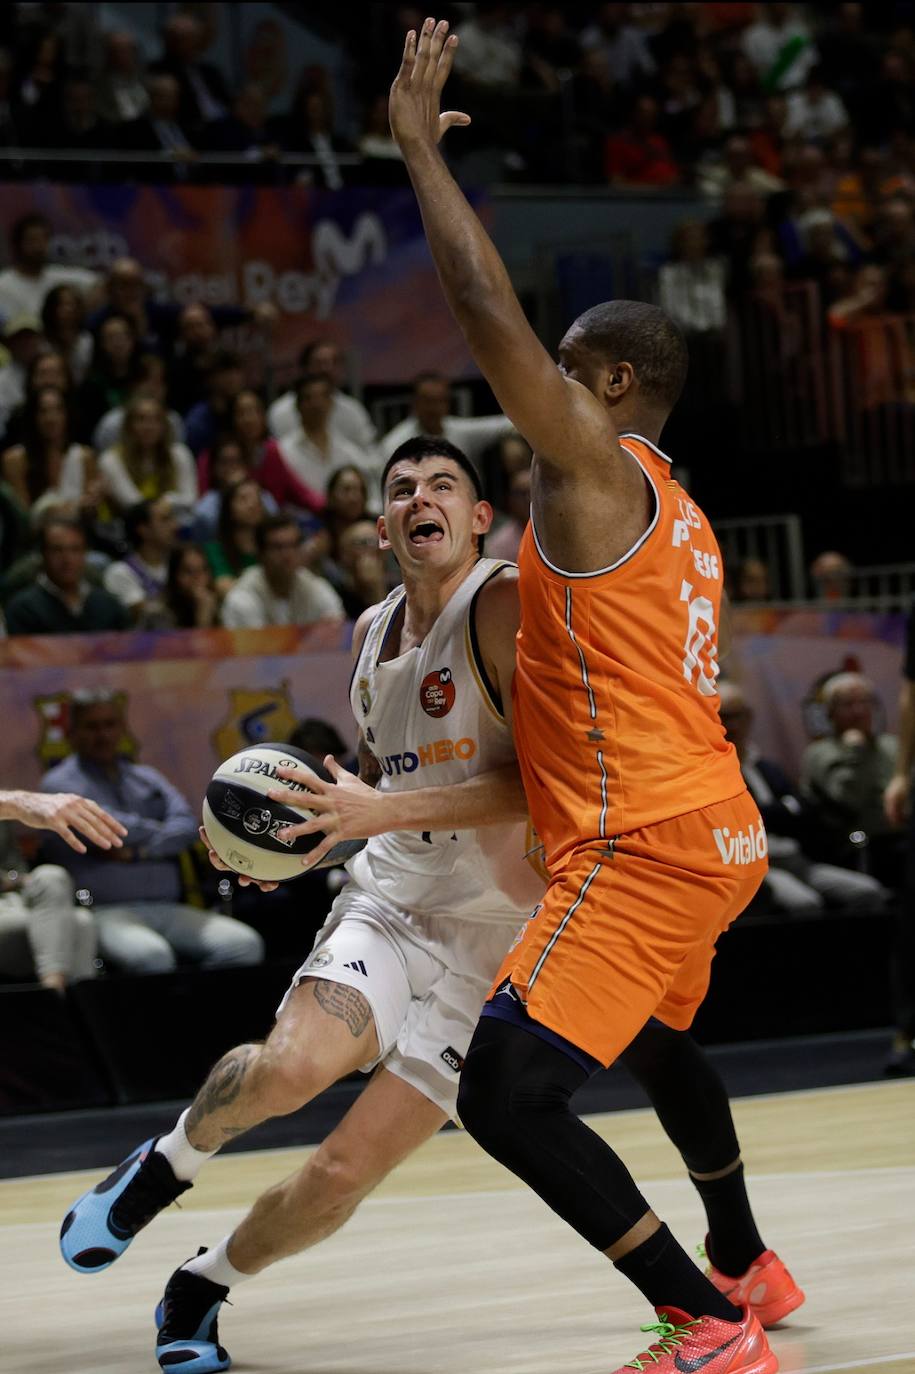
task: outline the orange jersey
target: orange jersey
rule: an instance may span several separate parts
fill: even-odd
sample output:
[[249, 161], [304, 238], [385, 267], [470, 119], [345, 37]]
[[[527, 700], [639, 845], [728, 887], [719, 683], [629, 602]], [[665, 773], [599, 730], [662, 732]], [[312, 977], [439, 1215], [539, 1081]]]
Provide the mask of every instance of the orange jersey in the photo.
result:
[[521, 617], [513, 695], [516, 745], [533, 821], [552, 872], [565, 865], [576, 847], [636, 830], [734, 797], [745, 788], [734, 748], [726, 741], [718, 713], [718, 627], [723, 580], [722, 555], [707, 520], [670, 475], [669, 460], [646, 440], [624, 434], [619, 441], [641, 466], [655, 494], [655, 515], [637, 544], [612, 567], [586, 574], [568, 574], [552, 566], [539, 546], [532, 521], [525, 532], [519, 554]]

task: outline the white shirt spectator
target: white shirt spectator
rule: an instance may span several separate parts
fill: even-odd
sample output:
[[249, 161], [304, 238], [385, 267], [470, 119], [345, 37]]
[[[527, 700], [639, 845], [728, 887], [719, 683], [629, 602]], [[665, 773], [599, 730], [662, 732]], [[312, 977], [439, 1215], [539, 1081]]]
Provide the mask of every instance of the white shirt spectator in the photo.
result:
[[51, 289], [59, 285], [68, 285], [85, 294], [98, 288], [101, 280], [98, 274], [83, 268], [55, 264], [46, 266], [36, 275], [25, 275], [16, 268], [10, 267], [0, 272], [0, 316], [7, 320], [19, 315], [39, 317], [46, 296]]
[[91, 458], [91, 452], [81, 444], [73, 443], [64, 455], [61, 463], [57, 485], [44, 491], [31, 506], [30, 514], [33, 524], [39, 521], [47, 509], [61, 506], [76, 507], [82, 497], [85, 488], [87, 463]]
[[[125, 409], [122, 405], [107, 412], [99, 421], [92, 435], [92, 444], [96, 451], [101, 453], [107, 449], [115, 447], [120, 441], [122, 432]], [[185, 435], [183, 418], [175, 411], [168, 411], [167, 415], [174, 444], [183, 444]]]
[[608, 72], [614, 84], [627, 85], [642, 76], [652, 75], [657, 70], [646, 39], [639, 29], [631, 25], [622, 25], [612, 37], [597, 25], [593, 25], [584, 31], [581, 37], [581, 46], [585, 51], [597, 50], [601, 52], [607, 65]]
[[[514, 429], [511, 421], [503, 414], [490, 416], [470, 417], [445, 416], [442, 423], [443, 437], [461, 449], [480, 470], [483, 450]], [[399, 445], [409, 439], [422, 434], [417, 417], [411, 414], [388, 432], [379, 443], [383, 466]]]
[[[376, 439], [375, 427], [366, 409], [358, 400], [339, 390], [335, 390], [329, 424], [334, 433], [366, 452], [373, 451]], [[289, 391], [280, 396], [269, 408], [267, 415], [270, 431], [280, 441], [301, 427], [295, 391]]]
[[767, 6], [759, 6], [760, 18], [744, 31], [740, 46], [764, 82], [790, 47], [793, 51], [775, 84], [775, 88], [780, 91], [794, 90], [803, 85], [811, 67], [818, 61], [818, 54], [806, 24], [793, 15], [783, 25], [775, 25], [766, 13]]
[[282, 454], [288, 465], [305, 484], [322, 495], [326, 493], [328, 478], [336, 468], [346, 465], [354, 465], [363, 473], [370, 490], [378, 472], [378, 459], [374, 448], [368, 451], [358, 447], [331, 429], [329, 433], [330, 443], [327, 455], [311, 440], [300, 425], [297, 429], [285, 435], [282, 441]]
[[168, 570], [167, 562], [157, 565], [150, 564], [135, 552], [130, 559], [113, 562], [107, 567], [103, 576], [103, 586], [129, 610], [133, 611], [144, 605], [160, 601], [165, 588]]
[[25, 396], [25, 369], [18, 363], [12, 360], [0, 369], [0, 431], [5, 430], [12, 412], [23, 403]]
[[455, 57], [455, 71], [483, 86], [516, 85], [520, 75], [522, 56], [521, 45], [507, 27], [491, 28], [481, 24], [473, 18], [459, 26], [457, 32], [460, 42]]
[[796, 136], [816, 141], [826, 140], [849, 124], [848, 113], [840, 97], [834, 91], [822, 89], [812, 92], [808, 89], [791, 93], [787, 98], [787, 110], [783, 133], [787, 139]]
[[283, 625], [303, 625], [326, 619], [342, 619], [345, 615], [343, 605], [338, 595], [324, 579], [303, 568], [297, 570], [289, 598], [278, 597], [272, 590], [262, 567], [254, 566], [243, 572], [224, 600], [221, 615], [223, 626], [232, 629], [247, 629]]
[[[121, 509], [125, 509], [145, 499], [143, 492], [137, 486], [127, 469], [121, 454], [115, 447], [102, 453], [99, 459], [99, 467], [110, 496]], [[196, 465], [190, 450], [182, 443], [171, 444], [171, 453], [175, 475], [175, 487], [168, 493], [178, 514], [190, 513], [197, 499], [198, 494]]]
[[710, 258], [697, 263], [675, 262], [664, 264], [659, 272], [659, 304], [684, 330], [698, 332], [724, 329], [726, 314], [725, 289], [725, 263], [719, 258]]

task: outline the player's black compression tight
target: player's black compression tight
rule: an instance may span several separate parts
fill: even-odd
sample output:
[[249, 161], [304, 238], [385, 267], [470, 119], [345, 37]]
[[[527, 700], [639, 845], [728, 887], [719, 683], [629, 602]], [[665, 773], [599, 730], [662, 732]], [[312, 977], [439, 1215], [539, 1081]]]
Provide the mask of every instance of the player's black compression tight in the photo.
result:
[[[612, 1149], [570, 1110], [570, 1098], [589, 1076], [589, 1070], [562, 1050], [522, 1027], [494, 1017], [483, 1017], [477, 1026], [461, 1076], [457, 1110], [464, 1125], [484, 1149], [532, 1187], [544, 1201], [594, 1247], [608, 1251], [651, 1210], [625, 1166]], [[716, 1291], [664, 1226], [618, 1261], [617, 1266], [654, 1305], [671, 1304], [696, 1315], [713, 1315], [736, 1321], [737, 1311]]]

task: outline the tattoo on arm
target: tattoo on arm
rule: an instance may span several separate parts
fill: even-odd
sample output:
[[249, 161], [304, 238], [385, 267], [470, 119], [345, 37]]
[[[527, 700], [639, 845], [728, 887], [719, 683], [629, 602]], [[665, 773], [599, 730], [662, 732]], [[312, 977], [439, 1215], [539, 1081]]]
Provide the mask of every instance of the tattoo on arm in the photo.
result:
[[360, 779], [371, 787], [376, 787], [381, 777], [381, 769], [380, 764], [368, 745], [360, 730], [357, 752]]
[[372, 1019], [371, 1009], [365, 996], [355, 988], [318, 979], [314, 984], [314, 996], [321, 1008], [330, 1015], [343, 1020], [354, 1038], [359, 1038], [368, 1027]]
[[[191, 1106], [186, 1125], [188, 1131], [193, 1130], [207, 1117], [232, 1105], [238, 1098], [253, 1057], [258, 1053], [259, 1047], [254, 1045], [244, 1045], [230, 1051], [219, 1061], [210, 1074]], [[228, 1140], [248, 1127], [237, 1128], [223, 1128], [223, 1133]]]

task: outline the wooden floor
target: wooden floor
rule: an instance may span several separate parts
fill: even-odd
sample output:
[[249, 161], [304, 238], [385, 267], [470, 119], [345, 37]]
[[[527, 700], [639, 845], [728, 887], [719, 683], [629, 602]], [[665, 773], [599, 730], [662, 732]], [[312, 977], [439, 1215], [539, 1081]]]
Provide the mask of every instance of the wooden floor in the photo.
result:
[[[642, 1348], [638, 1324], [651, 1316], [637, 1293], [526, 1190], [459, 1132], [437, 1137], [387, 1181], [340, 1233], [312, 1251], [279, 1265], [237, 1291], [234, 1306], [225, 1310], [220, 1330], [240, 1372], [279, 1374], [606, 1374]], [[808, 1293], [806, 1306], [770, 1337], [786, 1374], [915, 1374], [915, 1083], [887, 1083], [743, 1100], [735, 1105], [757, 1215], [768, 1243], [778, 1249]], [[126, 1374], [155, 1369], [152, 1313], [168, 1274], [201, 1244], [218, 1241], [260, 1189], [297, 1166], [302, 1152], [268, 1151], [213, 1160], [182, 1207], [159, 1218], [110, 1272], [89, 1278], [67, 1270], [57, 1252], [57, 1227], [70, 1202], [101, 1175], [68, 1174], [0, 1183], [0, 1370], [18, 1374]], [[702, 1209], [652, 1114], [640, 1111], [590, 1118], [630, 1165], [653, 1205], [689, 1249], [703, 1236]]]

